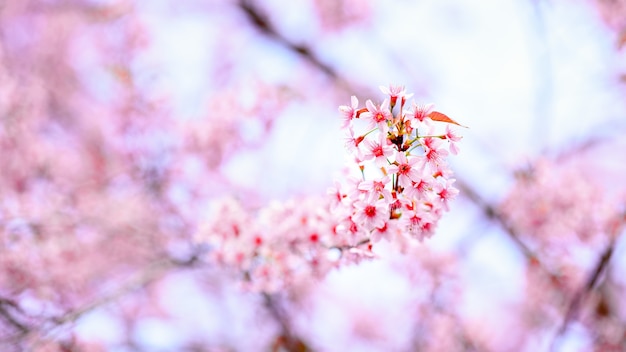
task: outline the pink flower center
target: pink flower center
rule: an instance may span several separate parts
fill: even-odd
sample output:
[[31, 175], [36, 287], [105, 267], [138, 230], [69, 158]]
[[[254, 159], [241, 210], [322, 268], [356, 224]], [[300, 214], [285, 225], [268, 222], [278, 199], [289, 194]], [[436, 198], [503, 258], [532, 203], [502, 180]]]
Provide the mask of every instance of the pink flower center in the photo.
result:
[[382, 145], [377, 145], [372, 149], [372, 153], [377, 157], [380, 157], [384, 155]]
[[410, 222], [411, 226], [419, 226], [421, 224], [422, 220], [422, 218], [415, 215], [410, 219]]
[[386, 120], [385, 114], [384, 114], [381, 112], [377, 112], [373, 117], [374, 121], [378, 122], [382, 122]]
[[441, 162], [442, 159], [439, 153], [434, 149], [430, 149], [427, 153], [426, 156], [427, 160], [437, 163]]
[[351, 221], [349, 230], [354, 234], [358, 232], [358, 228], [356, 224], [352, 221]]
[[376, 207], [371, 205], [369, 205], [365, 207], [364, 210], [365, 215], [371, 218], [376, 216]]
[[414, 117], [420, 121], [422, 121], [422, 123], [427, 116], [427, 111], [425, 107], [423, 106], [418, 106], [414, 114]]

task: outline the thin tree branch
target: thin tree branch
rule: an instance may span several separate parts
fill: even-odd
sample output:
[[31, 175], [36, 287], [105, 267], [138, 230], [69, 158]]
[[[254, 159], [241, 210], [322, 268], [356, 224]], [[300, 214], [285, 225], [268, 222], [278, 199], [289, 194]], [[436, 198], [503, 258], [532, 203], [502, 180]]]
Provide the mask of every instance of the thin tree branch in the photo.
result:
[[499, 224], [508, 236], [527, 259], [530, 261], [536, 262], [537, 258], [533, 251], [521, 240], [515, 228], [505, 219], [503, 215], [498, 212], [497, 209], [481, 196], [470, 186], [465, 182], [457, 178], [455, 185], [459, 188], [461, 196], [463, 195], [476, 204], [487, 218]]
[[274, 319], [280, 326], [281, 334], [275, 341], [271, 351], [281, 351], [285, 349], [290, 352], [302, 352], [309, 351], [309, 349], [302, 339], [295, 335], [291, 328], [291, 323], [287, 314], [274, 295], [264, 292], [262, 296], [266, 307]]
[[313, 52], [308, 46], [294, 43], [278, 32], [266, 14], [263, 13], [262, 10], [257, 7], [252, 0], [239, 0], [237, 4], [240, 9], [246, 14], [251, 23], [265, 35], [275, 40], [292, 51], [297, 53], [308, 62], [323, 72], [334, 80], [338, 80], [340, 78], [332, 67], [322, 62]]
[[198, 253], [195, 253], [185, 260], [168, 258], [154, 262], [144, 270], [136, 274], [114, 290], [101, 296], [97, 299], [73, 310], [61, 316], [49, 319], [49, 322], [42, 324], [39, 328], [27, 330], [24, 334], [35, 334], [36, 338], [31, 347], [35, 347], [45, 343], [46, 337], [61, 329], [66, 325], [76, 321], [86, 314], [98, 308], [115, 301], [121, 297], [134, 291], [138, 290], [159, 279], [172, 270], [179, 269], [186, 269], [195, 267], [200, 261]]
[[576, 317], [583, 302], [597, 286], [602, 274], [608, 270], [608, 266], [614, 252], [616, 240], [621, 232], [626, 221], [626, 212], [613, 219], [609, 232], [611, 238], [610, 242], [599, 257], [593, 270], [591, 270], [584, 285], [575, 293], [566, 311], [563, 321], [552, 342], [551, 350], [554, 350], [556, 343], [559, 339], [567, 330], [570, 324]]
[[7, 308], [8, 306], [13, 310], [21, 312], [21, 307], [12, 300], [5, 298], [0, 298], [0, 317], [17, 330], [19, 335], [22, 336], [26, 334], [30, 331], [30, 328], [26, 325], [18, 320]]
[[594, 268], [590, 273], [585, 283], [574, 295], [567, 309], [561, 326], [552, 340], [551, 349], [553, 351], [555, 350], [557, 341], [560, 339], [567, 330], [570, 324], [577, 316], [581, 306], [585, 299], [595, 288], [602, 274], [606, 271], [614, 250], [614, 242], [612, 241], [602, 253], [599, 257]]

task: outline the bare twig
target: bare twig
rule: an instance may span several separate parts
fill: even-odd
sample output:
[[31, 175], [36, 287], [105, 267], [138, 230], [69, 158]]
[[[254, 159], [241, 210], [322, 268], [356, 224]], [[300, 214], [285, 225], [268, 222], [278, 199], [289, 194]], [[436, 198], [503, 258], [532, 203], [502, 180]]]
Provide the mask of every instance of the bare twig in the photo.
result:
[[21, 309], [17, 303], [12, 300], [5, 298], [0, 298], [0, 317], [17, 330], [19, 335], [22, 336], [28, 333], [30, 329], [28, 326], [18, 320], [8, 309], [22, 313]]
[[45, 343], [46, 337], [61, 329], [66, 325], [76, 321], [86, 314], [98, 308], [115, 301], [123, 296], [140, 289], [153, 282], [156, 281], [172, 270], [190, 268], [195, 267], [199, 262], [199, 258], [198, 254], [194, 254], [184, 260], [168, 258], [154, 262], [144, 270], [138, 273], [110, 292], [104, 294], [97, 299], [73, 310], [61, 316], [51, 318], [48, 324], [44, 323], [40, 327], [26, 330], [24, 334], [36, 334], [37, 338], [31, 347], [34, 348], [39, 345]]
[[459, 189], [461, 194], [477, 205], [487, 218], [499, 224], [508, 236], [529, 261], [537, 261], [536, 255], [533, 252], [520, 238], [515, 228], [509, 224], [509, 222], [505, 219], [503, 215], [498, 212], [497, 209], [481, 196], [480, 196], [476, 190], [463, 181], [457, 178], [455, 184]]
[[251, 23], [265, 35], [280, 43], [292, 51], [297, 53], [300, 55], [307, 61], [330, 77], [336, 80], [338, 79], [338, 75], [332, 67], [322, 62], [311, 50], [308, 46], [294, 43], [289, 40], [284, 36], [279, 34], [270, 20], [251, 0], [239, 0], [238, 3], [239, 8], [247, 15]]
[[574, 294], [566, 311], [563, 321], [552, 342], [552, 351], [556, 346], [556, 344], [559, 339], [567, 330], [571, 322], [576, 318], [581, 306], [584, 301], [597, 286], [602, 274], [608, 270], [608, 266], [612, 257], [615, 247], [615, 242], [622, 230], [626, 219], [626, 214], [620, 214], [613, 222], [609, 232], [612, 239], [598, 258], [594, 267], [590, 272], [584, 285]]
[[574, 295], [570, 302], [563, 319], [561, 326], [554, 337], [551, 344], [551, 350], [554, 351], [559, 340], [567, 330], [570, 324], [576, 317], [584, 300], [595, 288], [602, 274], [606, 271], [614, 250], [614, 242], [611, 242], [599, 257], [594, 268], [590, 273], [585, 283]]
[[281, 332], [279, 336], [275, 341], [271, 351], [279, 351], [286, 350], [290, 352], [305, 352], [310, 350], [303, 340], [296, 335], [291, 328], [291, 323], [288, 315], [278, 301], [277, 296], [264, 292], [262, 294], [264, 301], [266, 307], [275, 321], [279, 324]]

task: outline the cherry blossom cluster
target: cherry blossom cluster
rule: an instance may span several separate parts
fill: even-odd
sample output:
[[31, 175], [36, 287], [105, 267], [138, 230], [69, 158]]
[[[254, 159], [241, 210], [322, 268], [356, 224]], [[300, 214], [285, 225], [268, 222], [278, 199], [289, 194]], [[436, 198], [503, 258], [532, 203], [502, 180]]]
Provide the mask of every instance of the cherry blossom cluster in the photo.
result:
[[[449, 125], [460, 125], [440, 112], [434, 111], [433, 105], [419, 105], [414, 102], [405, 108], [407, 101], [412, 95], [406, 93], [403, 86], [379, 87], [388, 97], [378, 104], [367, 99], [364, 107], [360, 107], [358, 99], [353, 95], [350, 106], [341, 106], [339, 109], [343, 116], [342, 128], [346, 131], [346, 147], [352, 158], [352, 172], [347, 181], [339, 184], [333, 192], [337, 207], [346, 210], [346, 230], [354, 239], [354, 244], [364, 240], [374, 243], [383, 238], [393, 241], [397, 236], [408, 236], [421, 240], [432, 236], [439, 220], [444, 212], [449, 210], [449, 203], [459, 192], [453, 185], [455, 181], [446, 161], [448, 154], [458, 154], [457, 142], [461, 139]], [[445, 131], [438, 131], [437, 121], [447, 123]]]
[[458, 124], [446, 116], [433, 110], [431, 105], [421, 106], [413, 103], [410, 109], [403, 109], [409, 96], [402, 87], [381, 88], [389, 97], [378, 105], [368, 100], [365, 108], [359, 108], [357, 97], [352, 97], [352, 105], [339, 107], [344, 119], [343, 127], [348, 135], [347, 148], [351, 156], [351, 167], [357, 173], [349, 174], [343, 182], [337, 181], [326, 197], [310, 197], [281, 203], [275, 202], [259, 209], [247, 209], [235, 199], [227, 199], [216, 203], [213, 215], [198, 233], [197, 241], [207, 244], [212, 259], [242, 275], [243, 282], [249, 289], [269, 292], [276, 291], [282, 287], [324, 275], [331, 269], [345, 263], [353, 263], [374, 257], [373, 246], [383, 238], [403, 248], [412, 238], [422, 240], [432, 235], [439, 220], [459, 191], [453, 186], [454, 180], [445, 159], [449, 153], [458, 153], [456, 144], [460, 139], [449, 126], [442, 132], [437, 132], [436, 121]]
[[[544, 157], [534, 160], [526, 168], [516, 171], [514, 184], [499, 206], [498, 211], [512, 231], [526, 247], [531, 259], [525, 273], [525, 289], [523, 293], [526, 299], [519, 315], [521, 327], [517, 330], [525, 333], [547, 326], [565, 326], [576, 318], [580, 326], [593, 332], [594, 338], [600, 341], [609, 336], [612, 340], [613, 328], [605, 329], [610, 325], [604, 304], [610, 301], [603, 297], [603, 288], [589, 295], [592, 285], [605, 265], [609, 265], [614, 244], [623, 233], [625, 216], [624, 207], [626, 196], [619, 182], [611, 181], [610, 168], [599, 164], [596, 150], [586, 153], [578, 151], [569, 161], [567, 157], [548, 158]], [[612, 284], [608, 279], [597, 286], [610, 288]], [[577, 297], [588, 294], [588, 299], [579, 301]], [[603, 350], [612, 349], [604, 346], [596, 349]], [[579, 310], [586, 313], [571, 314]], [[621, 330], [619, 340], [623, 334]]]
[[212, 218], [199, 232], [199, 240], [209, 246], [209, 252], [214, 262], [234, 271], [236, 275], [240, 275], [245, 288], [255, 291], [272, 292], [284, 287], [312, 277], [321, 277], [337, 264], [341, 252], [340, 248], [331, 248], [337, 240], [336, 228], [338, 223], [330, 211], [328, 199], [324, 197], [310, 197], [283, 202], [275, 202], [255, 211], [245, 208], [241, 202], [231, 198], [226, 198], [218, 203]]
[[622, 219], [624, 195], [619, 192], [608, 194], [602, 190], [602, 185], [597, 175], [585, 175], [585, 166], [561, 164], [549, 159], [538, 159], [526, 170], [518, 172], [516, 182], [511, 191], [500, 205], [500, 210], [515, 229], [540, 247], [562, 248], [569, 247], [574, 243], [584, 244], [602, 244], [615, 234], [614, 228]]

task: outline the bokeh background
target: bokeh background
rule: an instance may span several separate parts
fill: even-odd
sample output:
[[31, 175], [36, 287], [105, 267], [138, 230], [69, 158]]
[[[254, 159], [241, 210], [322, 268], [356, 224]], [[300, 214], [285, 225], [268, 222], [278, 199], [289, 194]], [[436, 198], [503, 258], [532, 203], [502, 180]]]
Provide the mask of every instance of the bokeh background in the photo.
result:
[[[2, 165], [0, 225], [2, 229], [4, 277], [0, 298], [4, 346], [9, 350], [82, 351], [246, 351], [269, 350], [362, 351], [577, 351], [626, 349], [626, 242], [622, 233], [626, 172], [624, 62], [625, 5], [616, 0], [488, 0], [477, 2], [450, 0], [265, 0], [151, 1], [7, 1], [0, 5], [2, 54]], [[469, 129], [456, 128], [463, 137], [460, 154], [449, 159], [461, 191], [433, 237], [402, 253], [383, 243], [376, 251], [380, 258], [335, 270], [322, 279], [314, 278], [271, 296], [243, 290], [234, 273], [206, 262], [195, 254], [194, 235], [212, 213], [212, 201], [231, 194], [254, 210], [274, 201], [325, 194], [346, 163], [338, 106], [350, 104], [350, 96], [381, 101], [379, 86], [404, 85], [419, 103], [430, 103]], [[26, 224], [35, 217], [47, 236]], [[66, 248], [80, 259], [66, 259]]]

